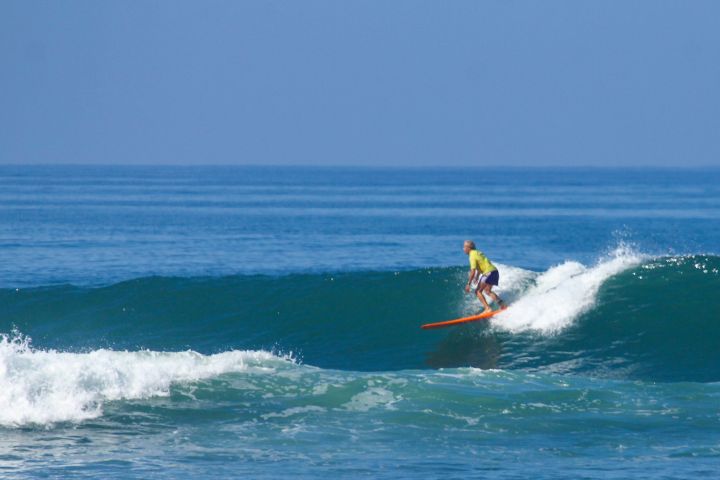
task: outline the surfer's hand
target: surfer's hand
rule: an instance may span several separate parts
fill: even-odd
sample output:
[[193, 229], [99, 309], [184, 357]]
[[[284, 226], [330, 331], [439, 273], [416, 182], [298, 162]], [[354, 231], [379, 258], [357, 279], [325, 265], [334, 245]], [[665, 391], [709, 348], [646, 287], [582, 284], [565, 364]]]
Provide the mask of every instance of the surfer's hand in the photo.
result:
[[465, 288], [465, 292], [468, 293], [470, 292], [470, 285], [466, 285]]

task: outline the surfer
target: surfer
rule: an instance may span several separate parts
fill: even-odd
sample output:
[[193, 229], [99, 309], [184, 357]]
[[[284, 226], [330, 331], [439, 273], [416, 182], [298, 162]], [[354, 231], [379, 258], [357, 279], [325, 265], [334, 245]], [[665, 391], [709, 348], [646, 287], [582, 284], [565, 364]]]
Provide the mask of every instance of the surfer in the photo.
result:
[[502, 308], [506, 308], [506, 305], [500, 297], [492, 291], [492, 287], [499, 285], [499, 273], [497, 269], [482, 252], [477, 250], [474, 242], [470, 240], [466, 240], [463, 246], [463, 250], [469, 257], [470, 270], [467, 283], [465, 287], [466, 293], [470, 293], [471, 289], [476, 293], [477, 297], [483, 305], [485, 311], [490, 311], [491, 309], [483, 293], [488, 295]]

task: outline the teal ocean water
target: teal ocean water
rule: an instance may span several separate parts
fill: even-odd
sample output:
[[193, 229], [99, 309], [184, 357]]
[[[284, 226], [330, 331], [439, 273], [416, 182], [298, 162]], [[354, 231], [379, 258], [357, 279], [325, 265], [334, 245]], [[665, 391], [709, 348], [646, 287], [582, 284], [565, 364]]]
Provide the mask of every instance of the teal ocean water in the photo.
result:
[[[0, 171], [0, 472], [1, 478], [276, 478], [280, 477], [405, 478], [717, 478], [720, 446], [720, 170], [544, 169], [414, 169], [207, 167], [2, 167]], [[479, 303], [463, 292], [467, 258], [460, 249], [465, 238], [474, 239], [500, 269], [500, 293], [512, 307], [489, 321], [436, 330], [420, 330], [419, 325], [477, 312]]]

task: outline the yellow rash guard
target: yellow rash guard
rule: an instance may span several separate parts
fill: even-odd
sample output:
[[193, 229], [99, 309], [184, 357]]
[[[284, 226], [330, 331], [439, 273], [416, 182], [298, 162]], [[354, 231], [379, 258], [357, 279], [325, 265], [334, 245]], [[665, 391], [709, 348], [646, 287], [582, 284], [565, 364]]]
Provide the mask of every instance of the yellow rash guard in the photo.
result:
[[483, 253], [477, 250], [471, 250], [469, 254], [469, 258], [470, 268], [477, 270], [484, 275], [497, 269], [489, 260]]

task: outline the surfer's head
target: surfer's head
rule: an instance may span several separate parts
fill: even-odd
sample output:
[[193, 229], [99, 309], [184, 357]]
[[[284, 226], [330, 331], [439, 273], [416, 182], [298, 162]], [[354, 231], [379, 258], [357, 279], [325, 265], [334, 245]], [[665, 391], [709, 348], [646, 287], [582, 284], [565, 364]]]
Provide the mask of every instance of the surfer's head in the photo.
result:
[[465, 240], [463, 245], [463, 249], [464, 253], [469, 254], [469, 252], [476, 249], [475, 243], [473, 241], [469, 240]]

